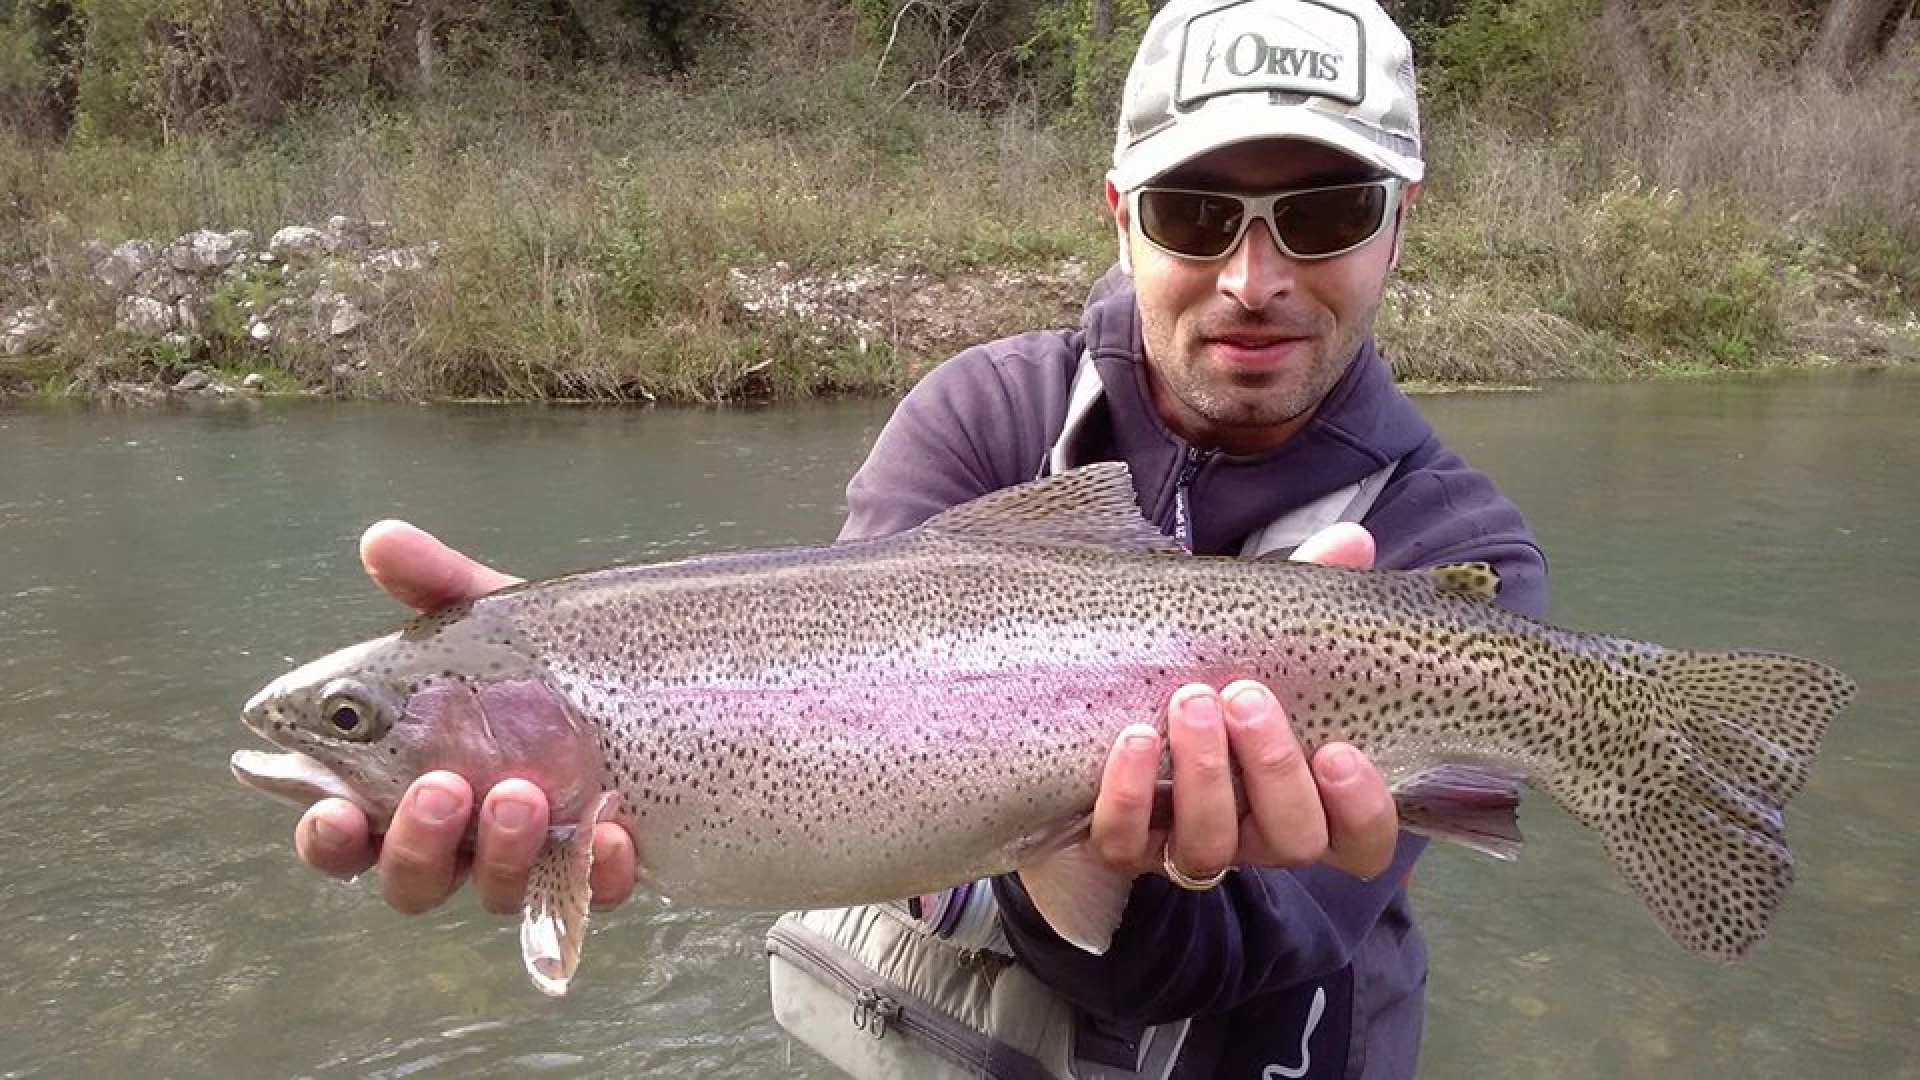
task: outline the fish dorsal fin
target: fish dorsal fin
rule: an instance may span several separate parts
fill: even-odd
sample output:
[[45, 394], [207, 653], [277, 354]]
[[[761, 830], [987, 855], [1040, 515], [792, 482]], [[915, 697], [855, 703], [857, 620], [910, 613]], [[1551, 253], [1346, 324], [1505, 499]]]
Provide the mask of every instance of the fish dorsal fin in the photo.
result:
[[927, 532], [974, 538], [990, 538], [1047, 545], [1082, 546], [1149, 552], [1178, 552], [1182, 549], [1147, 522], [1139, 512], [1127, 464], [1107, 462], [1082, 467], [986, 495], [937, 514], [922, 527]]
[[1491, 601], [1498, 600], [1501, 582], [1497, 571], [1488, 562], [1465, 562], [1438, 566], [1431, 569], [1428, 573], [1435, 586], [1445, 592]]

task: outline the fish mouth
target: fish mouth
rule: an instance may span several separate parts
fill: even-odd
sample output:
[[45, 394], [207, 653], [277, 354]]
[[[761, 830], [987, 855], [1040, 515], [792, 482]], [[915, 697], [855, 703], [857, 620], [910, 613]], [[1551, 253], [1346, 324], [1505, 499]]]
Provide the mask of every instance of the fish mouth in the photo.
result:
[[305, 807], [325, 798], [342, 798], [350, 801], [372, 816], [372, 811], [339, 776], [315, 758], [293, 751], [274, 753], [250, 750], [237, 750], [230, 757], [230, 768], [235, 778], [245, 785]]

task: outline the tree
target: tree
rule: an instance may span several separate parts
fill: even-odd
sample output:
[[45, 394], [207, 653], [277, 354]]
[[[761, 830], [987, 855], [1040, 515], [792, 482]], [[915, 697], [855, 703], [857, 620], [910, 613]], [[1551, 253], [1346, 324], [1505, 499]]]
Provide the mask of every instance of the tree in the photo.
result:
[[1904, 7], [1902, 0], [1833, 0], [1823, 16], [1819, 36], [1803, 62], [1803, 66], [1843, 82], [1851, 82], [1875, 61], [1891, 40], [1902, 19], [1915, 17], [1912, 9]]

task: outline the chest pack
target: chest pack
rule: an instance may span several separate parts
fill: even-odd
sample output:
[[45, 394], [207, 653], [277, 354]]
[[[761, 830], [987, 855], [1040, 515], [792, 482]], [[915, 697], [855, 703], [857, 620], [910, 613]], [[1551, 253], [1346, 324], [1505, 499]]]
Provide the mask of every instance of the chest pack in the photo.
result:
[[[1117, 1028], [1079, 1011], [1014, 960], [1001, 933], [992, 889], [979, 881], [932, 897], [847, 908], [785, 913], [766, 934], [770, 997], [777, 1024], [855, 1080], [1167, 1080], [1191, 1025], [1187, 1020], [1145, 1028]], [[1363, 519], [1399, 464], [1396, 460], [1375, 473], [1280, 516], [1248, 537], [1239, 553], [1246, 557], [1283, 556], [1329, 524]], [[1081, 356], [1062, 429], [1037, 475], [1056, 474], [1081, 463], [1078, 444], [1090, 418], [1101, 405], [1104, 389], [1090, 357]]]

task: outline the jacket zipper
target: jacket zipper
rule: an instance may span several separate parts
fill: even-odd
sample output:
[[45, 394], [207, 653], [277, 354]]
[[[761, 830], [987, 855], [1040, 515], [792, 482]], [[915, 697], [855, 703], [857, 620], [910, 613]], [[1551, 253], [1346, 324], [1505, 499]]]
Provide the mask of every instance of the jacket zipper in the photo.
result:
[[1214, 451], [1189, 445], [1186, 449], [1182, 466], [1176, 480], [1173, 510], [1173, 538], [1189, 552], [1194, 550], [1194, 531], [1192, 521], [1190, 490], [1192, 483], [1212, 455]]

